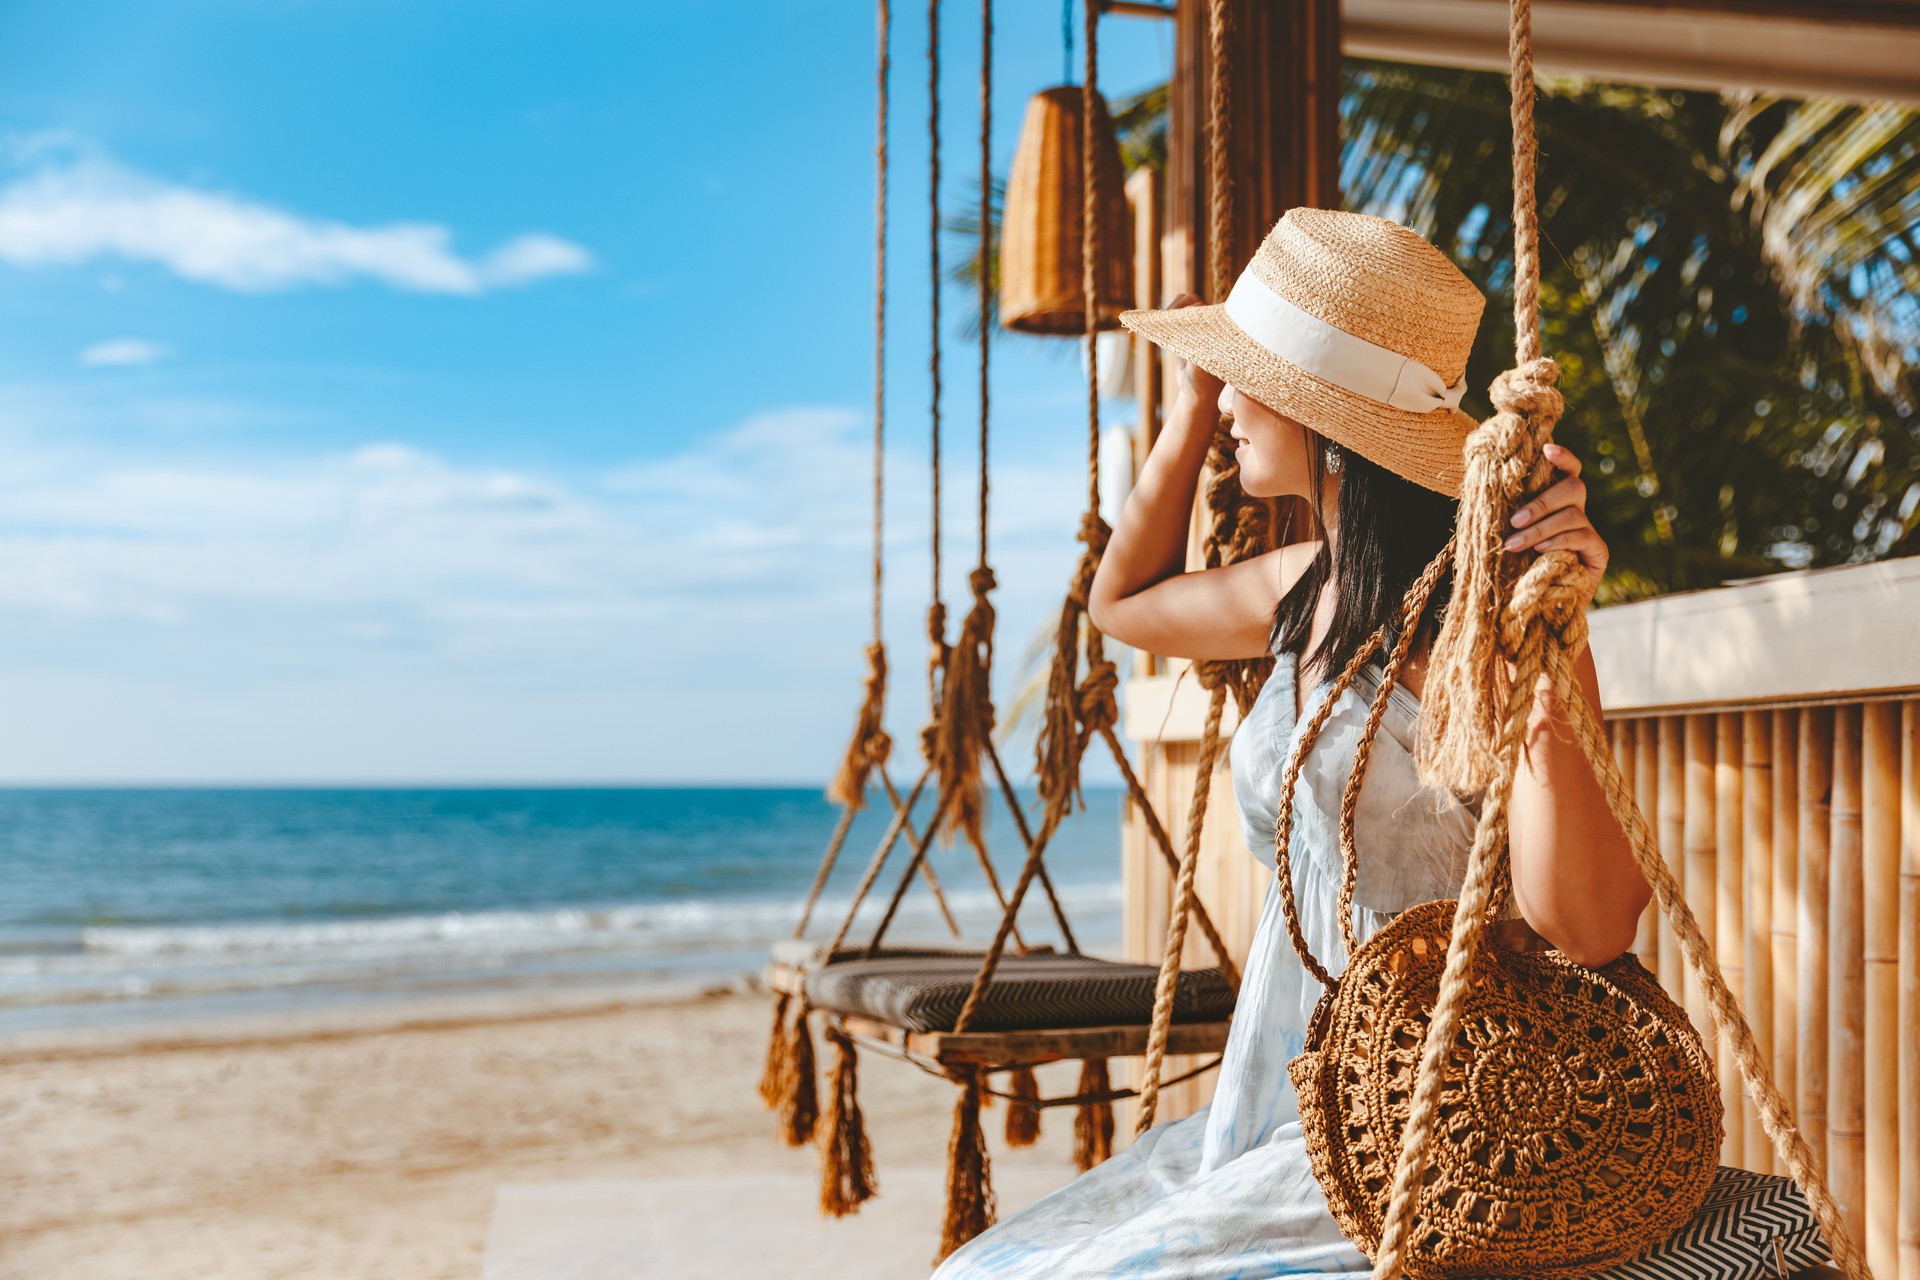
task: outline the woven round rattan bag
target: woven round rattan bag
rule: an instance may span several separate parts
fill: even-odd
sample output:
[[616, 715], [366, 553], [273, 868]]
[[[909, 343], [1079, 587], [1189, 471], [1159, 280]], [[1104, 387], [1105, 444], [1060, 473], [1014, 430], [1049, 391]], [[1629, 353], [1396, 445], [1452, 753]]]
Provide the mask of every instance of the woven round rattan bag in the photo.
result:
[[[1697, 1211], [1716, 1169], [1724, 1116], [1712, 1065], [1688, 1018], [1631, 953], [1594, 971], [1553, 952], [1509, 950], [1488, 937], [1477, 952], [1470, 1004], [1451, 1058], [1405, 1273], [1411, 1277], [1589, 1277], [1667, 1238]], [[1289, 1064], [1314, 1171], [1343, 1232], [1370, 1257], [1377, 1251], [1428, 1022], [1438, 994], [1456, 904], [1440, 900], [1403, 912], [1360, 947], [1311, 1020], [1305, 1052]]]

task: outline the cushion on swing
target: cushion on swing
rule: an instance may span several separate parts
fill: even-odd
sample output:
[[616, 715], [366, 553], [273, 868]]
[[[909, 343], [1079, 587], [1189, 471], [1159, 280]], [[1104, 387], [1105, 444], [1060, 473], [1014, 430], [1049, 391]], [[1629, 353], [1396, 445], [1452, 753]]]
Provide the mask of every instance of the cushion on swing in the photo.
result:
[[[1150, 1022], [1158, 970], [1156, 966], [1109, 961], [1085, 956], [1047, 953], [1004, 957], [997, 966], [969, 1031], [1000, 1031], [1140, 1025]], [[909, 1031], [937, 1031], [951, 1028], [973, 984], [982, 958], [976, 956], [885, 957], [832, 963], [808, 974], [805, 997], [814, 1007], [865, 1015]], [[1182, 972], [1175, 990], [1175, 1022], [1224, 1021], [1231, 1013], [1235, 996], [1217, 968]]]
[[1809, 1204], [1790, 1178], [1724, 1167], [1719, 1168], [1695, 1217], [1671, 1237], [1634, 1258], [1602, 1273], [1593, 1280], [1781, 1280], [1828, 1258]]

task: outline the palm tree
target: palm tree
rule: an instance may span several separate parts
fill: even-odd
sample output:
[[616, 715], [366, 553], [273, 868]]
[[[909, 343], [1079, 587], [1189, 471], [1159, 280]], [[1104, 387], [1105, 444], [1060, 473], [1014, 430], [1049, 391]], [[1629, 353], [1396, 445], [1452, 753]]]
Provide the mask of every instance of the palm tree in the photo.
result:
[[[1567, 409], [1558, 433], [1589, 461], [1590, 510], [1615, 551], [1603, 602], [1708, 586], [1752, 574], [1920, 551], [1920, 242], [1920, 115], [1905, 108], [1708, 94], [1560, 79], [1545, 81], [1535, 109], [1541, 148], [1538, 194], [1545, 239], [1541, 304], [1547, 350], [1562, 362]], [[1404, 221], [1444, 248], [1491, 299], [1469, 366], [1468, 412], [1490, 413], [1483, 389], [1512, 361], [1508, 94], [1504, 76], [1350, 58], [1345, 65], [1343, 183], [1347, 207]], [[1117, 105], [1128, 164], [1164, 163], [1165, 88]], [[964, 258], [955, 273], [971, 280], [980, 263]]]

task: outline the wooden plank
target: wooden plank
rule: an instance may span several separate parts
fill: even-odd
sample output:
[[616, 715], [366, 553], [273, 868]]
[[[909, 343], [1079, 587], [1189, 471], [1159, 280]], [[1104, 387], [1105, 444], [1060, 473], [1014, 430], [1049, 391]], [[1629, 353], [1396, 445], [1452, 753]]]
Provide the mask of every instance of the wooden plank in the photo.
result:
[[[1745, 893], [1743, 928], [1746, 1014], [1759, 1053], [1765, 1062], [1773, 1059], [1772, 882], [1772, 803], [1771, 714], [1751, 711], [1739, 714], [1742, 752], [1742, 863]], [[1760, 1172], [1772, 1172], [1772, 1150], [1757, 1108], [1742, 1093], [1745, 1128], [1742, 1151], [1744, 1167]]]
[[[1685, 894], [1694, 909], [1708, 954], [1720, 955], [1717, 906], [1718, 888], [1714, 770], [1714, 717], [1695, 713], [1684, 718], [1684, 798]], [[1719, 1063], [1720, 1041], [1699, 977], [1689, 968], [1684, 979], [1685, 1009], [1702, 1037], [1709, 1058]], [[1728, 1114], [1729, 1132], [1737, 1132], [1736, 1111]], [[1724, 1164], [1726, 1147], [1730, 1139], [1723, 1139], [1721, 1159]]]
[[[908, 1031], [863, 1015], [847, 1014], [841, 1018], [846, 1031], [860, 1038], [937, 1061], [988, 1066], [1019, 1063], [1042, 1064], [1051, 1061], [1132, 1057], [1144, 1054], [1149, 1030], [1145, 1025], [1046, 1030], [960, 1033]], [[1230, 1023], [1176, 1023], [1169, 1029], [1168, 1054], [1191, 1055], [1218, 1053], [1224, 1049]]]
[[[1712, 717], [1714, 732], [1713, 782], [1714, 788], [1716, 953], [1722, 973], [1735, 1000], [1746, 1006], [1745, 963], [1746, 939], [1744, 925], [1743, 761], [1742, 718], [1738, 712], [1723, 712]], [[1727, 1129], [1721, 1159], [1728, 1165], [1745, 1166], [1745, 1095], [1729, 1039], [1719, 1037], [1717, 1061]]]
[[1901, 832], [1898, 1010], [1898, 1116], [1899, 1136], [1897, 1280], [1920, 1280], [1920, 700], [1910, 700], [1902, 706], [1901, 743]]
[[1863, 707], [1861, 798], [1862, 820], [1863, 968], [1864, 1241], [1871, 1271], [1891, 1277], [1897, 1268], [1898, 1138], [1898, 1004], [1900, 812], [1900, 705], [1882, 702]]
[[1800, 712], [1797, 919], [1797, 1011], [1796, 1042], [1799, 1049], [1796, 1101], [1797, 1119], [1804, 1138], [1821, 1165], [1825, 1167], [1828, 1077], [1828, 912], [1831, 830], [1831, 796], [1833, 753], [1833, 711], [1827, 708], [1810, 708]]
[[[1657, 724], [1651, 721], [1622, 721], [1615, 725], [1623, 744], [1620, 755], [1638, 806], [1653, 830], [1658, 831], [1658, 773]], [[1650, 901], [1640, 918], [1633, 950], [1644, 965], [1657, 977], [1659, 973], [1659, 931], [1661, 915], [1657, 902]]]
[[[1920, 556], [1766, 579], [1754, 583], [1670, 596], [1593, 611], [1589, 616], [1591, 643], [1608, 714], [1668, 713], [1691, 708], [1759, 705], [1782, 700], [1836, 698], [1920, 689]], [[1833, 642], [1840, 634], [1850, 638], [1842, 651]]]
[[[1686, 885], [1685, 847], [1684, 722], [1681, 717], [1661, 717], [1658, 722], [1658, 836], [1661, 852], [1671, 874], [1684, 893]], [[1685, 1003], [1685, 966], [1672, 925], [1662, 917], [1659, 935], [1660, 977], [1667, 991], [1677, 1001]]]
[[[1772, 912], [1771, 916], [1773, 1073], [1782, 1095], [1791, 1107], [1797, 1092], [1797, 999], [1796, 938], [1798, 902], [1798, 772], [1799, 710], [1784, 709], [1771, 712], [1774, 796], [1772, 814]], [[1786, 1172], [1784, 1161], [1772, 1152], [1772, 1167], [1777, 1174]]]
[[1855, 1241], [1865, 1240], [1864, 1085], [1864, 1021], [1865, 1013], [1862, 858], [1861, 771], [1862, 708], [1856, 703], [1835, 710], [1831, 818], [1828, 954], [1829, 996], [1827, 1143], [1828, 1182]]
[[[1920, 95], [1913, 68], [1920, 63], [1920, 36], [1906, 11], [1859, 3], [1824, 5], [1811, 0], [1756, 10], [1731, 3], [1620, 4], [1609, 0], [1557, 1], [1534, 6], [1535, 65], [1543, 72], [1578, 75], [1589, 79], [1719, 91], [1737, 88], [1797, 97], [1837, 96], [1857, 101], [1915, 101]], [[1347, 54], [1441, 66], [1506, 71], [1506, 6], [1487, 0], [1345, 0]]]

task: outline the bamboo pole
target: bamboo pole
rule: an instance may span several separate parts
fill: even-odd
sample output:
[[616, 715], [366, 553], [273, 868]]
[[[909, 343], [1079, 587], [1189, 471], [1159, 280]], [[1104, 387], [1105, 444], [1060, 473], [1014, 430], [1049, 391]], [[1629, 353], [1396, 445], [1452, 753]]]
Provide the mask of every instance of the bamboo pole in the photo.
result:
[[[1789, 709], [1774, 710], [1771, 727], [1774, 793], [1772, 819], [1772, 911], [1771, 918], [1773, 1071], [1785, 1099], [1796, 1099], [1797, 1059], [1797, 1015], [1796, 940], [1798, 888], [1798, 752], [1799, 712]], [[1775, 1173], [1787, 1172], [1776, 1154], [1771, 1160]]]
[[1800, 1129], [1816, 1159], [1825, 1167], [1827, 1160], [1828, 887], [1831, 832], [1830, 808], [1833, 756], [1833, 712], [1829, 707], [1805, 708], [1800, 714], [1797, 918], [1797, 1006], [1796, 1042], [1800, 1052], [1797, 1075], [1797, 1110]]
[[[1732, 995], [1747, 1009], [1744, 912], [1743, 771], [1742, 715], [1725, 711], [1712, 717], [1715, 741], [1713, 756], [1717, 956]], [[1721, 1161], [1731, 1166], [1743, 1166], [1748, 1103], [1730, 1041], [1719, 1039], [1717, 1062], [1726, 1121]]]
[[[1633, 730], [1634, 786], [1636, 801], [1654, 830], [1658, 831], [1659, 811], [1659, 785], [1658, 722], [1650, 718], [1632, 721]], [[1659, 933], [1662, 919], [1658, 904], [1650, 902], [1641, 918], [1634, 950], [1646, 967], [1657, 976], [1661, 973]]]
[[1880, 701], [1863, 708], [1861, 793], [1862, 835], [1864, 1039], [1864, 1242], [1870, 1269], [1883, 1276], [1893, 1275], [1897, 1266], [1898, 1136], [1898, 1003], [1900, 816], [1900, 706]]
[[1920, 1280], [1920, 700], [1907, 700], [1902, 707], [1900, 922], [1898, 1039], [1899, 1045], [1898, 1088], [1899, 1093], [1898, 1252], [1897, 1280]]
[[1840, 705], [1835, 711], [1831, 817], [1828, 956], [1829, 992], [1827, 1145], [1828, 1179], [1837, 1203], [1856, 1242], [1865, 1239], [1864, 1078], [1864, 1026], [1865, 1012], [1862, 859], [1861, 759], [1862, 707], [1856, 703]]
[[[1683, 720], [1679, 717], [1660, 717], [1658, 729], [1658, 840], [1663, 858], [1678, 884], [1685, 887], [1684, 827], [1685, 805]], [[1684, 965], [1672, 925], [1663, 918], [1659, 930], [1659, 971], [1663, 985], [1674, 1000], [1685, 1004]]]
[[[1684, 795], [1683, 834], [1685, 853], [1685, 894], [1694, 906], [1707, 951], [1724, 960], [1718, 929], [1718, 874], [1715, 843], [1716, 834], [1714, 758], [1714, 717], [1710, 714], [1691, 714], [1684, 718]], [[1700, 1031], [1708, 1058], [1719, 1064], [1721, 1047], [1702, 984], [1690, 970], [1684, 977], [1685, 1007], [1692, 1023]], [[1728, 1109], [1728, 1134], [1739, 1132], [1736, 1109]], [[1719, 1069], [1724, 1101], [1728, 1074], [1723, 1065]], [[1732, 1138], [1724, 1138], [1720, 1159], [1724, 1163]]]
[[[1771, 953], [1772, 865], [1772, 801], [1771, 715], [1764, 711], [1748, 711], [1739, 716], [1743, 759], [1742, 794], [1743, 875], [1745, 892], [1743, 941], [1746, 985], [1745, 1009], [1759, 1055], [1770, 1060], [1773, 1055], [1773, 978]], [[1772, 1171], [1771, 1145], [1760, 1122], [1759, 1111], [1743, 1094], [1745, 1129], [1742, 1152], [1745, 1166], [1758, 1172]]]

